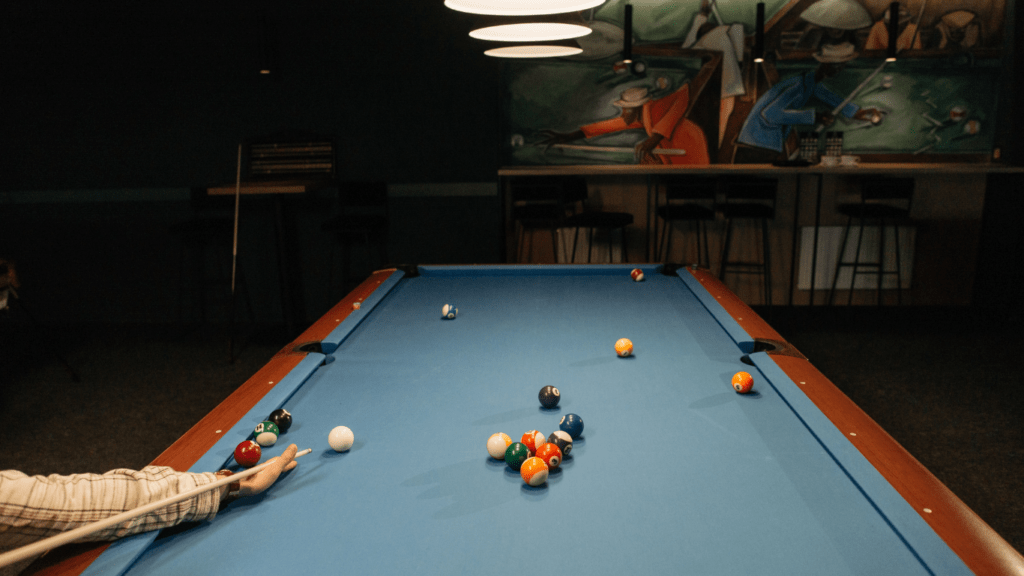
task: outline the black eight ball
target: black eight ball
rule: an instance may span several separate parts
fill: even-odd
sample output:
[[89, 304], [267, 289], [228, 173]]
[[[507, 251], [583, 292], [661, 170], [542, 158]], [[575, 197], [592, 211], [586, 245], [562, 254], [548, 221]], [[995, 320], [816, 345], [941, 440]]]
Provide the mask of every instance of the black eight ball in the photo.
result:
[[542, 388], [539, 393], [539, 401], [544, 408], [553, 408], [558, 405], [560, 398], [560, 392], [556, 387], [548, 385]]
[[286, 410], [281, 408], [272, 412], [267, 419], [268, 420], [276, 424], [283, 435], [290, 427], [292, 423], [292, 415]]

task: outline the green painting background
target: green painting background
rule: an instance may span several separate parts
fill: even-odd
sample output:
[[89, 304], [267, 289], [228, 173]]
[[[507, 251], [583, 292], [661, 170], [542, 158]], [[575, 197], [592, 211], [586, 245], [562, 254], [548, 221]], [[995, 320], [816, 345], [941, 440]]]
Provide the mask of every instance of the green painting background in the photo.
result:
[[[863, 108], [878, 108], [889, 112], [879, 126], [856, 129], [861, 123], [839, 118], [829, 130], [844, 131], [844, 151], [855, 153], [914, 153], [933, 143], [926, 153], [952, 153], [987, 154], [993, 145], [997, 100], [997, 90], [1000, 70], [998, 61], [974, 63], [955, 58], [946, 61], [906, 59], [887, 64], [858, 94], [851, 102]], [[854, 60], [837, 77], [824, 81], [824, 85], [844, 98], [871, 74], [882, 63], [878, 60], [866, 61]], [[782, 79], [814, 68], [806, 63], [779, 63], [777, 67]], [[963, 133], [968, 120], [978, 120], [981, 129], [974, 136]], [[955, 107], [963, 107], [967, 114], [960, 122], [950, 119], [950, 110]], [[893, 84], [887, 89], [882, 87], [883, 79], [890, 76]], [[939, 128], [924, 115], [944, 124]], [[828, 110], [819, 104], [818, 109]]]
[[[532, 63], [517, 63], [508, 67], [506, 80], [508, 117], [506, 152], [511, 164], [616, 164], [633, 162], [632, 154], [549, 149], [536, 145], [543, 137], [540, 132], [544, 130], [571, 132], [587, 124], [619, 116], [621, 110], [613, 104], [625, 89], [636, 86], [648, 87], [655, 98], [676, 90], [696, 75], [701, 65], [699, 58], [665, 59], [654, 58], [645, 60], [648, 65], [646, 73], [640, 76], [614, 73], [610, 62], [582, 63], [554, 60]], [[639, 129], [610, 134], [573, 143], [600, 146], [632, 146], [647, 136]], [[513, 138], [518, 135], [524, 139], [525, 145], [513, 147]], [[669, 84], [663, 89], [657, 89], [656, 81], [663, 77]]]

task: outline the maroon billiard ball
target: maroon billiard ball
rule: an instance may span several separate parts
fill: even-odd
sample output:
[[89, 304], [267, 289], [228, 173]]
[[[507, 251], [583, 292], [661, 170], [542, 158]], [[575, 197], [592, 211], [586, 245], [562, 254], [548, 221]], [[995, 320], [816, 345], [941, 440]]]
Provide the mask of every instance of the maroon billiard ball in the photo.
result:
[[258, 464], [261, 457], [261, 447], [254, 440], [247, 440], [239, 443], [234, 452], [234, 458], [238, 464], [246, 468], [250, 468]]

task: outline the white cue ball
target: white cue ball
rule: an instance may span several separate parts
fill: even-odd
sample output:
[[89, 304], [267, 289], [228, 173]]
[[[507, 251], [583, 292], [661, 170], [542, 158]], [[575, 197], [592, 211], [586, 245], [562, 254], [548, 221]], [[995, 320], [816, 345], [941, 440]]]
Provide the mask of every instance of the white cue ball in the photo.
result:
[[353, 432], [347, 426], [337, 426], [329, 432], [328, 442], [332, 449], [338, 452], [343, 452], [348, 450], [353, 446], [354, 440]]

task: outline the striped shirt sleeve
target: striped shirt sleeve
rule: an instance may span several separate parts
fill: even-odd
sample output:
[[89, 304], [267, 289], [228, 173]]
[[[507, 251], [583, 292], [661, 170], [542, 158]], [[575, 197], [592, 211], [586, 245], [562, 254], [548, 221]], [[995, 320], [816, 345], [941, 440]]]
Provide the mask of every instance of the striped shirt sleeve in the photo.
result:
[[[30, 476], [18, 471], [0, 471], [0, 552], [20, 547], [45, 538], [215, 482], [216, 474], [179, 472], [168, 467], [150, 466], [138, 471], [119, 469], [102, 474]], [[220, 498], [220, 490], [208, 490], [197, 496], [108, 528], [82, 539], [86, 541], [111, 540], [138, 533], [165, 528], [184, 522], [211, 520], [217, 514]]]

